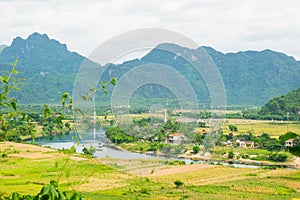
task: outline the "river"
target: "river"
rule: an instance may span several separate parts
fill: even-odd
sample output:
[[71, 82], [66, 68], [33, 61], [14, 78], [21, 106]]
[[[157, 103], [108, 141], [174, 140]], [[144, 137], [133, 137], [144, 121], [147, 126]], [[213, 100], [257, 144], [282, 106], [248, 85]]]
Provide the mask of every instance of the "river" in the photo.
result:
[[[120, 159], [156, 159], [177, 160], [181, 160], [188, 164], [192, 162], [197, 163], [209, 163], [204, 161], [194, 161], [186, 159], [181, 159], [172, 157], [158, 156], [144, 154], [121, 150], [115, 148], [108, 145], [108, 140], [105, 135], [103, 130], [101, 129], [95, 132], [92, 131], [81, 134], [80, 137], [77, 134], [73, 133], [66, 135], [58, 135], [51, 138], [39, 138], [35, 140], [42, 146], [48, 146], [52, 148], [59, 149], [70, 149], [73, 145], [76, 149], [76, 152], [81, 153], [84, 147], [88, 148], [91, 146], [95, 147], [96, 149], [94, 156], [98, 158], [103, 158], [108, 157]], [[240, 164], [235, 163], [233, 164], [229, 164], [225, 162], [220, 163], [226, 166], [231, 166], [241, 168], [258, 168], [259, 166]], [[215, 164], [218, 162], [214, 162]]]

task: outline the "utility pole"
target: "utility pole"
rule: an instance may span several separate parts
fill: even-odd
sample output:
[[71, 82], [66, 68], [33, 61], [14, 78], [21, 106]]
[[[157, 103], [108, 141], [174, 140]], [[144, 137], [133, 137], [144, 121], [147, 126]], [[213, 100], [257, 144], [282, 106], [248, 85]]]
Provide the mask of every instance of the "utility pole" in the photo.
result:
[[94, 137], [94, 141], [96, 138], [96, 120], [97, 122], [96, 111], [94, 107], [93, 117], [94, 127], [93, 135]]
[[289, 131], [289, 127], [288, 125], [289, 121], [288, 123], [289, 119], [289, 112], [287, 112], [287, 131]]

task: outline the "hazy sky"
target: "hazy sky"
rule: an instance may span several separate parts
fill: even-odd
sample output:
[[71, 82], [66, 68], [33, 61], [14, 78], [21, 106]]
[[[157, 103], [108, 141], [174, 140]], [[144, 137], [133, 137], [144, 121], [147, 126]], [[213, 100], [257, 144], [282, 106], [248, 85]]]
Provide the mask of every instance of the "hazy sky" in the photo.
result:
[[0, 10], [1, 14], [0, 23], [0, 44], [10, 45], [12, 40], [17, 36], [24, 38], [34, 32], [46, 33], [50, 37], [67, 44], [69, 49], [80, 53], [86, 56], [100, 44], [113, 36], [126, 31], [142, 28], [166, 28], [186, 35], [201, 45], [211, 46], [216, 49], [225, 52], [233, 52], [250, 49], [257, 50], [270, 49], [283, 52], [300, 60], [300, 0], [294, 0], [183, 0], [102, 0], [32, 0], [20, 1], [0, 0]]

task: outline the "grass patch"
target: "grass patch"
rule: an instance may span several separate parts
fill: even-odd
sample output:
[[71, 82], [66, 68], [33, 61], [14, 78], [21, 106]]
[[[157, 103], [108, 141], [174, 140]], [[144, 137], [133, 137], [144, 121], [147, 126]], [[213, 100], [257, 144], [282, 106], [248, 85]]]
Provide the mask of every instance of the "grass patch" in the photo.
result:
[[211, 193], [213, 194], [226, 192], [230, 191], [230, 187], [228, 186], [219, 186], [209, 185], [206, 185], [202, 186], [188, 186], [187, 188], [191, 190], [192, 191], [199, 193]]
[[248, 173], [250, 174], [246, 174], [246, 176], [259, 176], [255, 173]]

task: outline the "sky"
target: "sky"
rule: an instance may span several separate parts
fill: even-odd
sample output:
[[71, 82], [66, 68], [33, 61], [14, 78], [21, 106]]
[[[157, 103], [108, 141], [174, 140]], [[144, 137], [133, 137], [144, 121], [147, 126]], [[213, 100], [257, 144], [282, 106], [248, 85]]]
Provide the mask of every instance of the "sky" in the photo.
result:
[[99, 45], [114, 36], [127, 31], [143, 28], [165, 28], [183, 34], [197, 42], [201, 46], [210, 46], [217, 50], [225, 53], [249, 50], [260, 50], [269, 49], [285, 53], [300, 60], [300, 25], [300, 0], [294, 0], [183, 0], [84, 0], [4, 0], [0, 0], [0, 44], [10, 45], [13, 39], [18, 36], [25, 38], [34, 32], [45, 33], [51, 38], [67, 44], [68, 48], [81, 54], [87, 56]]

